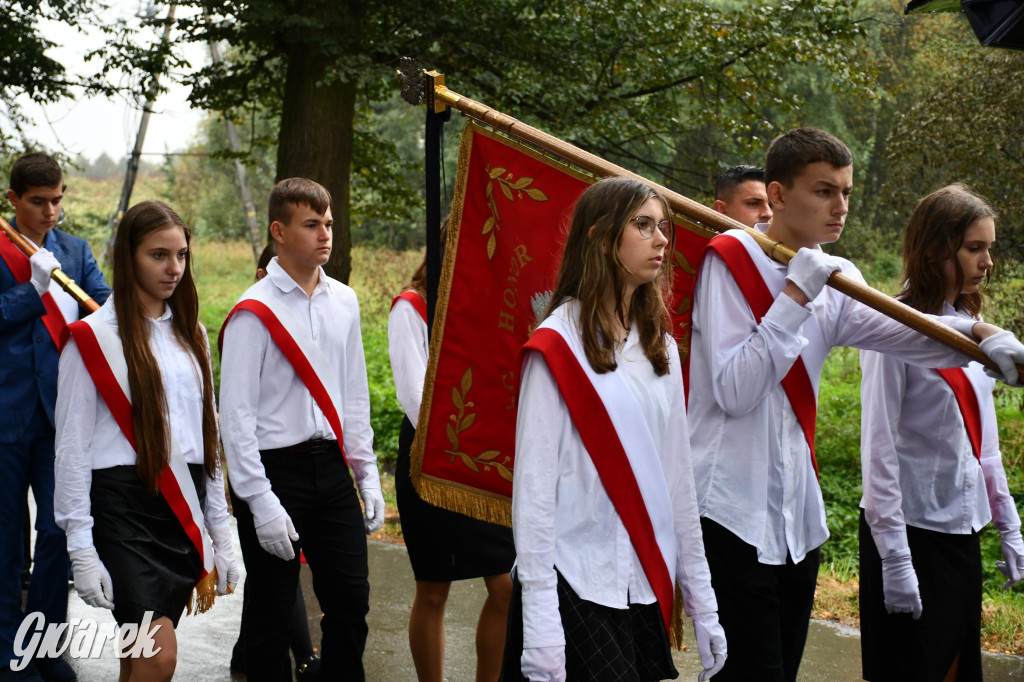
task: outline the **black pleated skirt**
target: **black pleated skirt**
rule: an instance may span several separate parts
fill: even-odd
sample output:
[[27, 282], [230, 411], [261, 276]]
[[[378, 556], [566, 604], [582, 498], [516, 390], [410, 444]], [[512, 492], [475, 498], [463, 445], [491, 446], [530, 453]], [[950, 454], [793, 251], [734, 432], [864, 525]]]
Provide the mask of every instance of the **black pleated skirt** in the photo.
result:
[[[99, 557], [111, 575], [115, 620], [120, 624], [141, 622], [147, 611], [153, 611], [152, 621], [164, 615], [176, 626], [202, 570], [200, 555], [180, 524], [162, 494], [153, 495], [145, 488], [133, 464], [93, 470], [91, 493], [92, 515], [94, 519], [93, 538]], [[205, 504], [206, 478], [203, 465], [189, 464], [189, 470], [201, 503]]]
[[446, 510], [423, 501], [416, 492], [410, 476], [410, 450], [416, 432], [407, 417], [403, 417], [395, 477], [396, 493], [403, 535], [416, 580], [444, 582], [482, 577], [509, 572], [514, 562], [515, 552], [511, 529]]
[[923, 607], [921, 618], [915, 621], [910, 614], [888, 614], [885, 609], [880, 557], [861, 509], [860, 532], [860, 607], [863, 678], [875, 682], [930, 682], [942, 679], [959, 654], [957, 682], [981, 681], [980, 627], [983, 577], [978, 533], [949, 534], [907, 526], [907, 534]]

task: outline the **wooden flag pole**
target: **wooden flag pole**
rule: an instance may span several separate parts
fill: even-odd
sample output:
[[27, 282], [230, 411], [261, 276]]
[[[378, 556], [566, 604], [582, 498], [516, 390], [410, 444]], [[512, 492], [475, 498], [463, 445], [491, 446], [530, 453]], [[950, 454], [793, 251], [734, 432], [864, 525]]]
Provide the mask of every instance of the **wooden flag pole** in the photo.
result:
[[[673, 209], [690, 220], [719, 233], [732, 229], [743, 229], [755, 239], [769, 257], [785, 265], [796, 254], [791, 248], [708, 207], [592, 154], [449, 89], [445, 84], [443, 73], [426, 71], [426, 104], [436, 112], [449, 106], [503, 133], [522, 139], [587, 170], [600, 177], [623, 176], [642, 181], [665, 195]], [[998, 371], [998, 366], [984, 354], [976, 341], [889, 296], [836, 271], [828, 280], [828, 285], [840, 292], [963, 354], [989, 368]], [[1018, 374], [1024, 379], [1024, 366], [1018, 365]]]
[[[52, 271], [51, 276], [60, 286], [82, 306], [90, 312], [95, 312], [100, 307], [77, 283], [58, 268]], [[28, 257], [34, 255], [38, 249], [33, 243], [22, 235], [9, 224], [4, 218], [0, 217], [0, 228], [15, 245]]]

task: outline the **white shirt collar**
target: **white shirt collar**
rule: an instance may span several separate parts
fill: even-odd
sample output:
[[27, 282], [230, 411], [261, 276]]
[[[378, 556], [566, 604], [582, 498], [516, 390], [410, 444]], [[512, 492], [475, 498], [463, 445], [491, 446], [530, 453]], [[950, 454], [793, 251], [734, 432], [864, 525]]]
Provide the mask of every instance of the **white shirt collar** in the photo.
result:
[[[278, 263], [278, 257], [274, 256], [268, 264], [267, 269], [267, 276], [276, 287], [284, 293], [288, 293], [297, 288], [302, 289], [295, 281]], [[318, 267], [318, 281], [313, 293], [314, 296], [319, 293], [330, 293], [330, 288], [327, 283], [327, 277], [322, 267]]]

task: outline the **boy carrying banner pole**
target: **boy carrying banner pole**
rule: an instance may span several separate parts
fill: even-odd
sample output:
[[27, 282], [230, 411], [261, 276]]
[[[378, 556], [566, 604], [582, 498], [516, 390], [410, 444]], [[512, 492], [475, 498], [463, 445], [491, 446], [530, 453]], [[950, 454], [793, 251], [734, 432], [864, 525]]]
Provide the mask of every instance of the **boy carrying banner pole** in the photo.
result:
[[[806, 638], [819, 561], [819, 549], [828, 536], [814, 450], [816, 398], [822, 367], [831, 347], [851, 346], [893, 354], [913, 364], [932, 367], [961, 366], [967, 358], [824, 285], [835, 270], [862, 283], [863, 278], [851, 262], [823, 254], [819, 245], [838, 241], [845, 223], [852, 184], [852, 157], [846, 145], [831, 135], [813, 128], [799, 128], [778, 136], [769, 147], [765, 166], [767, 189], [774, 213], [771, 223], [757, 226], [767, 236], [800, 250], [787, 266], [772, 261], [749, 234], [735, 229], [710, 241], [695, 286], [690, 365], [689, 419], [693, 424], [691, 439], [704, 540], [721, 619], [730, 645], [730, 656], [716, 680], [795, 680]], [[1015, 363], [1024, 359], [1024, 347], [1011, 335], [989, 336], [994, 328], [981, 328], [962, 318], [944, 317], [938, 319], [965, 334], [982, 336], [981, 349], [1003, 369], [1006, 383], [1017, 382]]]

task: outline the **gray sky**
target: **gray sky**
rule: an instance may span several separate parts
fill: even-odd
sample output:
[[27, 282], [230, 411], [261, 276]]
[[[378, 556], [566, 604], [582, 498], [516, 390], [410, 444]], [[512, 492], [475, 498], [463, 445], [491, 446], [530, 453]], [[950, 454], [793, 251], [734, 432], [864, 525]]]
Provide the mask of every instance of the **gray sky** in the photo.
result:
[[[125, 156], [133, 147], [141, 118], [141, 110], [132, 102], [120, 97], [109, 99], [102, 97], [83, 98], [79, 95], [77, 99], [59, 101], [43, 106], [35, 105], [26, 99], [21, 101], [25, 112], [34, 124], [26, 129], [29, 137], [52, 149], [63, 150], [73, 156], [81, 152], [92, 161], [104, 151], [115, 160]], [[187, 101], [188, 89], [174, 85], [156, 101], [146, 134], [143, 151], [147, 160], [159, 163], [160, 157], [148, 153], [182, 150], [194, 137], [203, 112], [190, 109]], [[58, 45], [47, 53], [62, 63], [69, 74], [90, 74], [97, 70], [96, 63], [84, 63], [84, 55], [102, 44], [102, 35], [97, 32], [84, 33], [58, 22], [45, 22], [40, 25], [42, 34]], [[137, 24], [138, 0], [110, 0], [109, 16], [129, 18]], [[186, 57], [196, 68], [207, 63], [208, 55], [203, 45], [190, 45], [185, 52]], [[154, 31], [147, 31], [141, 39], [154, 42], [160, 38]], [[159, 11], [161, 15], [166, 14], [166, 4]]]

